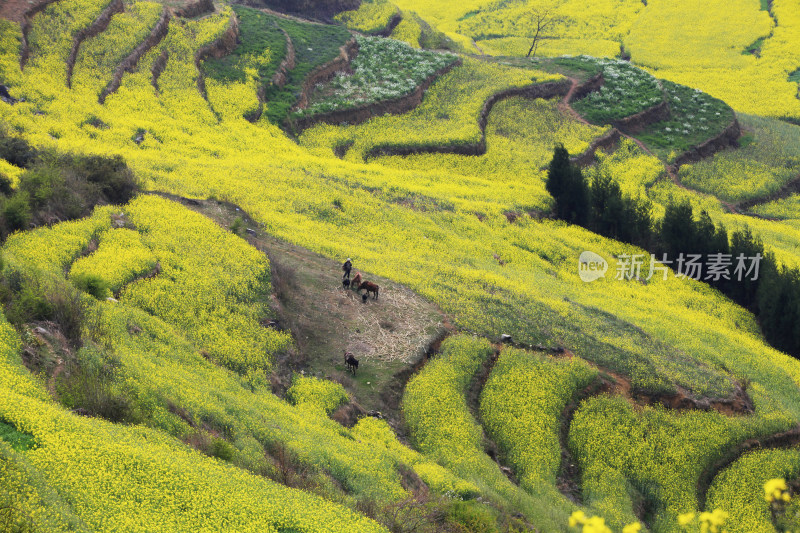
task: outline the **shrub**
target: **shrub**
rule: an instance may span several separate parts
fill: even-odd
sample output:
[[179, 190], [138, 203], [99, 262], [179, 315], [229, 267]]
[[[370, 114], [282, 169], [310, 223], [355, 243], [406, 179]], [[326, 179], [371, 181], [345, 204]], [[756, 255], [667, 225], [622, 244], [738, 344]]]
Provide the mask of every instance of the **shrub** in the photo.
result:
[[212, 445], [211, 455], [224, 461], [231, 461], [236, 453], [235, 447], [223, 439], [215, 438]]
[[7, 196], [11, 195], [13, 192], [12, 184], [12, 180], [6, 175], [0, 172], [0, 193]]
[[236, 217], [230, 227], [231, 232], [238, 235], [240, 234], [244, 225], [243, 221], [241, 217]]
[[473, 533], [493, 533], [498, 531], [495, 517], [491, 510], [484, 505], [471, 501], [454, 501], [447, 509], [447, 521], [453, 524], [457, 524], [463, 527], [465, 531]]
[[7, 232], [11, 232], [19, 230], [27, 229], [31, 221], [32, 216], [29, 201], [29, 196], [24, 192], [16, 195], [6, 201], [3, 207], [2, 213]]
[[[4, 235], [17, 230], [25, 229], [32, 223], [39, 225], [89, 216], [94, 206], [100, 204], [119, 204], [129, 202], [140, 188], [138, 182], [121, 157], [57, 155], [53, 153], [45, 153], [21, 175], [17, 193], [10, 197], [4, 205], [2, 212]], [[5, 187], [0, 179], [0, 193], [11, 187]]]
[[107, 283], [103, 278], [98, 275], [90, 273], [86, 273], [73, 277], [72, 280], [76, 287], [98, 299], [103, 299], [109, 297], [111, 293]]
[[79, 350], [74, 361], [68, 364], [64, 374], [57, 380], [56, 391], [62, 403], [69, 408], [82, 410], [87, 414], [97, 416], [113, 422], [135, 422], [130, 401], [124, 392], [114, 383], [119, 363], [92, 344]]
[[38, 286], [29, 280], [21, 280], [19, 288], [12, 288], [8, 296], [11, 300], [7, 305], [7, 313], [9, 321], [17, 325], [36, 320], [48, 320], [52, 315], [52, 307], [50, 303], [44, 296]]
[[36, 158], [38, 153], [27, 141], [21, 138], [17, 137], [8, 136], [4, 131], [0, 130], [0, 159], [3, 159], [16, 166], [26, 168], [30, 166]]
[[0, 439], [8, 442], [12, 449], [19, 451], [32, 449], [35, 445], [35, 440], [32, 435], [20, 431], [12, 424], [0, 419]]

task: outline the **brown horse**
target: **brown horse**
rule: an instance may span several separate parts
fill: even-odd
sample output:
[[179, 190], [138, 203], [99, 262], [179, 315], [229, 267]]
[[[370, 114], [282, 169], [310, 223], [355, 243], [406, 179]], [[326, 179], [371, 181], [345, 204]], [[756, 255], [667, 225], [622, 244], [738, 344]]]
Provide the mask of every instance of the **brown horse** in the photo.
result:
[[358, 291], [365, 289], [367, 294], [374, 293], [374, 298], [377, 299], [378, 297], [379, 287], [377, 284], [367, 281], [363, 281], [358, 287]]
[[355, 275], [351, 281], [350, 286], [352, 288], [358, 288], [362, 282], [362, 277], [361, 273], [357, 271]]

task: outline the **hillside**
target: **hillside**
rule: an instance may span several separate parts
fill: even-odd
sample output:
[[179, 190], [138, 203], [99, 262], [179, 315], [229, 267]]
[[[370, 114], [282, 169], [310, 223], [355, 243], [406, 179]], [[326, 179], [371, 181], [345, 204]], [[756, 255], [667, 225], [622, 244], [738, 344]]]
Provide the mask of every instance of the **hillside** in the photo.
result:
[[[451, 532], [590, 531], [600, 519], [612, 531], [701, 531], [726, 512], [725, 531], [789, 531], [797, 527], [796, 498], [784, 504], [765, 501], [764, 483], [780, 477], [793, 497], [800, 480], [800, 78], [798, 1], [721, 3], [604, 1], [420, 2], [414, 0], [240, 4], [117, 0], [0, 4], [0, 82], [9, 92], [0, 103], [0, 531], [100, 531]], [[702, 252], [763, 252], [762, 283], [678, 276], [678, 263], [647, 277], [657, 255]], [[360, 274], [381, 288], [369, 297], [341, 285], [341, 263], [349, 257]], [[605, 276], [588, 283], [578, 275], [586, 250], [608, 262]], [[535, 57], [526, 57], [536, 16], [553, 17]], [[552, 177], [562, 170], [587, 189], [558, 192]], [[635, 255], [643, 257], [640, 279], [626, 273]], [[348, 351], [359, 360], [357, 371], [344, 364]], [[582, 516], [599, 518], [582, 528], [574, 523]]]

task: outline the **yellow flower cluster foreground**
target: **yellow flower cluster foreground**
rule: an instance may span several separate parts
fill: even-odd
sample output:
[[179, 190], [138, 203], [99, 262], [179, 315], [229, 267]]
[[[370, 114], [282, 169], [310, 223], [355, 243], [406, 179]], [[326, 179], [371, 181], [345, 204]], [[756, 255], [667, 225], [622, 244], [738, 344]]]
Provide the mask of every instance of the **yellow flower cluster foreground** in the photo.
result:
[[[605, 523], [604, 517], [596, 516], [589, 517], [582, 511], [576, 511], [570, 516], [568, 524], [571, 528], [580, 526], [581, 533], [612, 533], [612, 531]], [[626, 525], [622, 528], [622, 533], [639, 533], [643, 526], [638, 522], [634, 522]]]
[[725, 533], [725, 529], [722, 529], [729, 517], [728, 513], [720, 509], [715, 509], [710, 512], [695, 513], [693, 512], [678, 515], [678, 523], [685, 529], [697, 520], [701, 533]]
[[767, 502], [773, 502], [780, 501], [787, 502], [791, 500], [791, 496], [788, 491], [788, 487], [785, 480], [781, 478], [776, 478], [767, 481], [764, 485], [764, 497]]

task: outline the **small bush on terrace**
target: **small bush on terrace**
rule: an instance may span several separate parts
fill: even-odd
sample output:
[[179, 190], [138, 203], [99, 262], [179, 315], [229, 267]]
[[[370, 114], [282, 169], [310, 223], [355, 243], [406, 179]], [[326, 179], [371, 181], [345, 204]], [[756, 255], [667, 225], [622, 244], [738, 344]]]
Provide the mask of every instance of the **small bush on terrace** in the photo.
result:
[[139, 191], [139, 183], [121, 156], [106, 157], [48, 153], [32, 149], [25, 141], [7, 136], [0, 131], [0, 156], [11, 163], [28, 169], [20, 175], [19, 184], [16, 191], [5, 188], [8, 193], [0, 197], [0, 234], [3, 238], [15, 231], [28, 229], [30, 225], [41, 225], [84, 217], [90, 214], [95, 205], [126, 203]]

